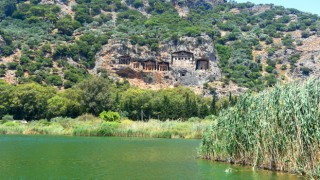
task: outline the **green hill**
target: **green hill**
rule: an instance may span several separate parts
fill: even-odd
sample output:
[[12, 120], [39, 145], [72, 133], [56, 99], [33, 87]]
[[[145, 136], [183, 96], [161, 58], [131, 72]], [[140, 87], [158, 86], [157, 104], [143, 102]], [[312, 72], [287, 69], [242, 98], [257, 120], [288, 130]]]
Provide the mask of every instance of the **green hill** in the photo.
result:
[[[81, 81], [91, 73], [96, 64], [97, 55], [110, 40], [126, 39], [132, 44], [147, 48], [156, 53], [160, 49], [159, 44], [164, 44], [171, 41], [177, 41], [181, 37], [196, 37], [205, 34], [214, 40], [215, 51], [218, 58], [218, 65], [222, 72], [222, 88], [232, 82], [239, 86], [258, 91], [273, 85], [278, 81], [289, 81], [296, 78], [306, 77], [319, 72], [317, 60], [320, 56], [317, 46], [310, 43], [317, 39], [320, 26], [319, 16], [292, 9], [271, 5], [257, 5], [250, 3], [242, 3], [204, 0], [190, 1], [185, 0], [157, 1], [128, 0], [124, 1], [116, 0], [62, 0], [53, 2], [45, 0], [2, 0], [0, 6], [0, 58], [0, 76], [11, 83], [19, 83], [34, 82], [68, 88]], [[206, 85], [215, 87], [215, 83], [208, 81]]]

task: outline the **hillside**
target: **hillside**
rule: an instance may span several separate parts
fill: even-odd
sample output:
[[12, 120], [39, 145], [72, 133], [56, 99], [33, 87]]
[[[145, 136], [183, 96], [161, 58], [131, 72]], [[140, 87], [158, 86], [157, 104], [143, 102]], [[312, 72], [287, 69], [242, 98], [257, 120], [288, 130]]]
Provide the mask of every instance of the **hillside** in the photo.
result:
[[[144, 88], [156, 89], [181, 85], [193, 87], [199, 93], [211, 88], [217, 88], [218, 93], [225, 94], [230, 91], [237, 93], [250, 89], [257, 91], [272, 86], [278, 81], [291, 81], [297, 78], [304, 78], [319, 73], [320, 43], [320, 21], [317, 15], [301, 12], [295, 9], [289, 9], [272, 5], [257, 5], [250, 3], [225, 2], [224, 0], [163, 0], [159, 1], [151, 0], [92, 0], [88, 1], [80, 0], [32, 0], [28, 1], [20, 0], [2, 0], [0, 4], [0, 77], [11, 83], [19, 83], [34, 82], [56, 86], [62, 89], [71, 87], [82, 80], [90, 74], [108, 75], [114, 79], [127, 78], [131, 84]], [[184, 62], [173, 67], [173, 52], [191, 52], [194, 58], [193, 67]], [[147, 60], [151, 63], [156, 63], [157, 72], [144, 69], [135, 69], [131, 67], [141, 67], [130, 63], [138, 63], [145, 68]], [[117, 63], [122, 56], [129, 56], [131, 62], [124, 67], [118, 67]], [[169, 72], [159, 72], [161, 62], [164, 69]], [[203, 66], [206, 70], [196, 71]]]

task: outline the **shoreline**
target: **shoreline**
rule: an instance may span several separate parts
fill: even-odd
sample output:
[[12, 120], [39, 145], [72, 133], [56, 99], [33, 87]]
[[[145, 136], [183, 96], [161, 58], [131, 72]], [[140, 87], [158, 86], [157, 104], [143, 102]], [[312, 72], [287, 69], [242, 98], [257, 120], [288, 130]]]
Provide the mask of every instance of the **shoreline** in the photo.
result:
[[[120, 122], [106, 122], [98, 118], [81, 121], [78, 119], [60, 118], [49, 122], [44, 120], [36, 121], [32, 121], [25, 124], [11, 121], [6, 121], [8, 122], [0, 125], [0, 135], [40, 135], [57, 136], [80, 137], [112, 137], [135, 138], [153, 138], [176, 139], [192, 139], [201, 140], [205, 132], [215, 121], [184, 122], [180, 121], [167, 121], [151, 120], [147, 122], [124, 120]], [[233, 162], [221, 159], [215, 159], [208, 154], [208, 156], [203, 156], [198, 153], [197, 158], [212, 162], [218, 162], [237, 166], [250, 167], [254, 169], [296, 175], [300, 175], [294, 172], [285, 171], [280, 169], [273, 169], [261, 164], [258, 166], [254, 167], [252, 163], [248, 162], [238, 161]]]
[[8, 121], [4, 124], [0, 124], [0, 134], [25, 135], [53, 135], [60, 136], [58, 135], [71, 136], [85, 136], [108, 137], [106, 136], [115, 137], [130, 137], [153, 138], [182, 139], [201, 139], [204, 131], [211, 125], [212, 121], [191, 122], [173, 121], [167, 121], [151, 120], [147, 122], [125, 120], [121, 122], [106, 122], [100, 119], [94, 119], [86, 121], [80, 121], [76, 119], [68, 119], [63, 118], [53, 121], [34, 121], [24, 124]]
[[[105, 122], [99, 119], [84, 121], [80, 121], [73, 119], [69, 128], [63, 128], [66, 124], [54, 122], [49, 123], [45, 121], [35, 121], [24, 124], [19, 124], [16, 126], [5, 126], [0, 123], [0, 135], [26, 135], [24, 136], [33, 135], [64, 136], [71, 137], [112, 137], [135, 138], [152, 138], [175, 139], [186, 139], [201, 140], [202, 136], [206, 129], [212, 125], [213, 121], [192, 122], [170, 121], [166, 121], [152, 120], [148, 122], [135, 121], [125, 120], [120, 123], [112, 122]], [[208, 158], [203, 157], [199, 154], [197, 154], [197, 158], [207, 161], [228, 164], [233, 166], [246, 167], [258, 170], [263, 170], [272, 172], [289, 174], [293, 175], [302, 176], [296, 173], [274, 169], [270, 169], [266, 167], [254, 167], [249, 163], [236, 163], [225, 160]]]

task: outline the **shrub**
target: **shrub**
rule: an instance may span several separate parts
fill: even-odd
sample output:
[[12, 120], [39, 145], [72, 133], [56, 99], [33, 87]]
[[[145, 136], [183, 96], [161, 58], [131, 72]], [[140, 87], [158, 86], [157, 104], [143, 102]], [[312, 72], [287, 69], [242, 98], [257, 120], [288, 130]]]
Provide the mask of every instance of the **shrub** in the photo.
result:
[[10, 120], [10, 121], [14, 120], [13, 116], [11, 115], [7, 115], [9, 114], [5, 115], [2, 117], [2, 120]]
[[97, 132], [97, 135], [100, 136], [112, 136], [114, 132], [116, 129], [117, 127], [118, 129], [119, 124], [117, 123], [111, 122], [113, 123], [107, 122], [103, 123], [102, 123], [99, 128]]
[[286, 70], [287, 69], [287, 65], [282, 65], [281, 68], [281, 70]]
[[287, 35], [281, 39], [284, 46], [286, 46], [288, 48], [293, 48], [294, 44], [293, 46], [293, 39], [291, 35]]
[[10, 121], [6, 122], [2, 125], [12, 127], [20, 125], [16, 122]]
[[71, 128], [72, 124], [72, 123], [74, 120], [70, 118], [59, 117], [53, 118], [49, 121], [53, 123], [57, 123], [59, 124], [65, 129]]
[[40, 126], [50, 126], [51, 124], [48, 120], [44, 119], [38, 121], [36, 121], [36, 124]]
[[12, 63], [8, 63], [8, 69], [13, 70], [15, 70], [19, 64], [18, 62], [10, 62]]
[[267, 66], [265, 70], [267, 71], [265, 72], [271, 73], [272, 73], [272, 72], [274, 69], [275, 68], [271, 66]]
[[308, 38], [310, 35], [311, 34], [307, 31], [303, 31], [301, 34], [301, 37], [304, 38]]
[[133, 5], [135, 8], [139, 8], [144, 6], [143, 1], [141, 0], [134, 0]]
[[268, 49], [267, 50], [268, 56], [273, 56], [275, 54], [276, 50], [275, 48], [270, 48]]
[[5, 123], [9, 121], [6, 120], [0, 120], [0, 125]]
[[300, 70], [301, 70], [303, 75], [308, 76], [311, 74], [309, 73], [313, 71], [309, 68], [307, 67], [306, 67], [301, 67]]
[[76, 119], [78, 120], [81, 121], [92, 121], [97, 119], [97, 117], [91, 114], [84, 114], [80, 116]]
[[103, 111], [104, 112], [100, 113], [99, 117], [104, 120], [107, 121], [114, 122], [118, 122], [120, 120], [120, 116], [118, 112], [108, 111], [109, 112]]
[[206, 116], [205, 119], [205, 120], [214, 121], [217, 119], [217, 116], [213, 115], [208, 115], [210, 116]]
[[196, 117], [192, 117], [188, 119], [188, 122], [200, 122], [202, 120], [200, 118]]

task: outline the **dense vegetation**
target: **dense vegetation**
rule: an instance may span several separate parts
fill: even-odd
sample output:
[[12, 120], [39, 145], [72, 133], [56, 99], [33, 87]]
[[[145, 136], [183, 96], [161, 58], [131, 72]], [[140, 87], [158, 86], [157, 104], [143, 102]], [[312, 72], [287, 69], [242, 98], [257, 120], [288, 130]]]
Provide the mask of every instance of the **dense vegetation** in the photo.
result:
[[243, 95], [235, 106], [221, 112], [216, 123], [204, 134], [200, 153], [203, 158], [241, 164], [250, 165], [254, 167], [293, 172], [293, 173], [306, 174], [316, 179], [319, 179], [319, 160], [320, 126], [319, 122], [320, 110], [320, 83], [319, 79], [312, 79], [305, 82], [296, 82], [285, 86], [277, 85], [274, 89], [264, 91], [259, 94], [247, 94]]
[[140, 121], [136, 122], [125, 119], [120, 122], [106, 122], [98, 118], [91, 115], [84, 115], [75, 119], [58, 117], [53, 119], [49, 122], [45, 120], [37, 121], [33, 121], [26, 124], [22, 124], [18, 122], [7, 120], [0, 121], [0, 134], [36, 134], [59, 135], [88, 136], [110, 136], [133, 137], [160, 138], [195, 138], [200, 139], [204, 130], [207, 128], [212, 121], [210, 120], [202, 120], [189, 122], [173, 121], [167, 121], [151, 120], [148, 122], [142, 122]]
[[13, 116], [13, 119], [22, 120], [28, 120], [51, 119], [57, 117], [69, 117], [74, 118], [86, 113], [89, 113], [97, 116], [104, 111], [108, 111], [119, 112], [122, 118], [126, 117], [133, 120], [145, 120], [154, 119], [165, 120], [169, 119], [178, 120], [176, 119], [185, 120], [192, 117], [198, 117], [203, 118], [212, 114], [218, 113], [220, 109], [225, 108], [235, 102], [236, 98], [232, 96], [218, 100], [215, 93], [212, 93], [214, 98], [204, 98], [195, 94], [189, 89], [181, 87], [171, 89], [154, 91], [150, 90], [143, 90], [132, 87], [126, 82], [114, 82], [107, 78], [102, 78], [92, 77], [77, 84], [72, 88], [62, 91], [57, 91], [56, 87], [46, 86], [42, 86], [35, 83], [31, 83], [18, 85], [12, 85], [2, 82], [0, 84], [0, 118], [8, 114]]
[[[126, 0], [124, 4], [121, 0], [76, 0], [76, 4], [72, 6], [72, 12], [66, 13], [59, 4], [42, 4], [40, 0], [1, 0], [0, 5], [0, 34], [5, 41], [0, 46], [0, 56], [6, 57], [14, 53], [13, 62], [0, 65], [0, 76], [4, 76], [6, 70], [14, 70], [18, 83], [25, 83], [34, 82], [67, 88], [71, 87], [89, 75], [87, 69], [93, 68], [95, 64], [95, 55], [109, 39], [128, 39], [131, 43], [147, 47], [154, 51], [158, 50], [159, 44], [171, 41], [178, 43], [179, 37], [186, 36], [196, 37], [203, 33], [207, 34], [215, 40], [216, 51], [220, 58], [220, 67], [224, 75], [223, 81], [227, 84], [232, 81], [238, 84], [258, 91], [275, 84], [277, 79], [283, 79], [275, 65], [282, 64], [280, 69], [285, 70], [289, 67], [292, 72], [300, 58], [298, 51], [287, 59], [277, 59], [274, 55], [280, 49], [294, 49], [303, 42], [298, 39], [293, 39], [289, 33], [300, 29], [302, 38], [306, 38], [313, 34], [317, 34], [320, 27], [318, 16], [300, 12], [300, 11], [271, 5], [261, 13], [255, 12], [253, 3], [237, 3], [233, 1], [217, 5], [213, 7], [205, 3], [181, 1], [176, 2], [181, 6], [188, 4], [190, 11], [187, 17], [180, 17], [172, 3], [164, 0], [149, 0], [147, 7], [142, 0]], [[252, 51], [267, 50], [269, 62], [266, 66], [260, 56], [254, 55]], [[308, 77], [311, 69], [301, 68], [302, 73]], [[273, 38], [281, 38], [281, 43], [275, 43]], [[68, 0], [62, 0], [61, 2], [68, 6]], [[21, 57], [16, 54], [17, 50], [21, 51]], [[148, 17], [142, 13], [148, 13]]]

